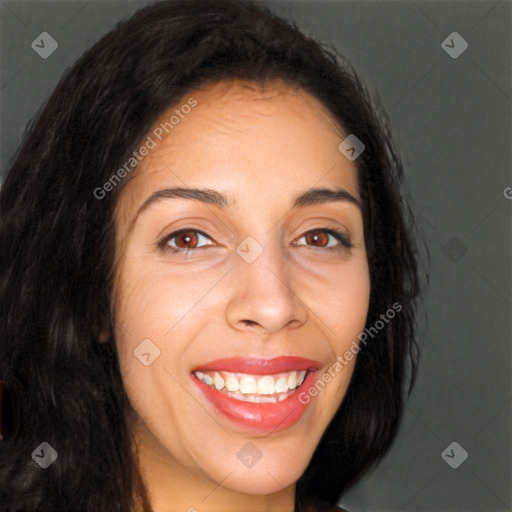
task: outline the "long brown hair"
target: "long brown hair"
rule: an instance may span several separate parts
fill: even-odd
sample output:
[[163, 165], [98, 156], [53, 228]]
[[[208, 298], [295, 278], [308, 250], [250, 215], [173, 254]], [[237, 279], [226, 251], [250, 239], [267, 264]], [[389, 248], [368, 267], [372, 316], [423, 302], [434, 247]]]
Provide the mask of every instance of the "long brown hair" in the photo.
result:
[[[335, 504], [345, 487], [386, 452], [393, 441], [402, 411], [407, 356], [415, 373], [415, 299], [418, 293], [416, 253], [411, 233], [412, 215], [400, 191], [403, 167], [392, 145], [388, 125], [347, 60], [264, 8], [239, 0], [170, 0], [147, 6], [107, 34], [66, 72], [21, 145], [0, 194], [0, 379], [6, 382], [18, 401], [20, 414], [11, 436], [0, 444], [0, 500], [2, 510], [12, 512], [42, 511], [129, 512], [143, 489], [126, 422], [126, 411], [130, 405], [123, 386], [114, 340], [98, 344], [99, 333], [106, 324], [112, 326], [112, 274], [115, 243], [114, 212], [121, 185], [99, 200], [94, 193], [126, 162], [160, 114], [201, 85], [235, 77], [260, 83], [279, 78], [308, 92], [324, 104], [347, 133], [355, 133], [366, 148], [357, 160], [371, 288], [367, 326], [373, 325], [395, 302], [402, 306], [400, 313], [371, 339], [358, 356], [354, 375], [344, 400], [297, 485], [296, 510], [303, 511], [307, 500], [319, 499]], [[43, 471], [31, 458], [31, 452], [44, 440], [60, 454], [50, 467]]]

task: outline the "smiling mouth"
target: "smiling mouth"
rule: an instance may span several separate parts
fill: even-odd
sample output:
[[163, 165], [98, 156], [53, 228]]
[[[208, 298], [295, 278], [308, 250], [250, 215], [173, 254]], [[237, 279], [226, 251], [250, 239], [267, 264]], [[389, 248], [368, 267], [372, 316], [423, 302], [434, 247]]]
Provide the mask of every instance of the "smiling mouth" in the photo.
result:
[[[239, 426], [256, 432], [275, 433], [291, 427], [298, 422], [308, 409], [314, 409], [313, 400], [300, 400], [303, 391], [297, 392], [302, 388], [307, 388], [314, 384], [323, 365], [318, 361], [295, 356], [280, 356], [269, 359], [258, 357], [240, 357], [219, 359], [193, 368], [191, 374], [193, 381], [204, 399], [211, 404], [216, 412]], [[312, 413], [308, 414], [309, 421], [313, 421]]]
[[297, 391], [303, 383], [308, 373], [307, 369], [302, 371], [291, 371], [275, 374], [259, 375], [243, 373], [236, 373], [225, 371], [196, 371], [192, 373], [202, 382], [208, 386], [236, 400], [255, 403], [276, 403], [281, 402]]

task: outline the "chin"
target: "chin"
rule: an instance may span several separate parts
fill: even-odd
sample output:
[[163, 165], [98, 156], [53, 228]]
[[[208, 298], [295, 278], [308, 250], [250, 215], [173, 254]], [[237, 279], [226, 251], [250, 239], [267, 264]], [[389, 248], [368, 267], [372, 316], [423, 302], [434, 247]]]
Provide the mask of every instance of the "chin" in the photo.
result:
[[271, 495], [279, 492], [295, 484], [301, 475], [295, 472], [285, 472], [267, 473], [259, 471], [255, 473], [247, 475], [230, 475], [226, 487], [230, 488], [235, 491], [246, 494], [263, 495]]
[[280, 463], [274, 459], [264, 462], [263, 458], [251, 467], [246, 467], [238, 465], [228, 470], [215, 471], [216, 474], [214, 480], [220, 482], [225, 479], [222, 483], [223, 486], [237, 492], [246, 494], [263, 495], [270, 495], [281, 491], [295, 484], [302, 475], [306, 469], [309, 461], [296, 461], [297, 453], [287, 453], [283, 458], [283, 462]]

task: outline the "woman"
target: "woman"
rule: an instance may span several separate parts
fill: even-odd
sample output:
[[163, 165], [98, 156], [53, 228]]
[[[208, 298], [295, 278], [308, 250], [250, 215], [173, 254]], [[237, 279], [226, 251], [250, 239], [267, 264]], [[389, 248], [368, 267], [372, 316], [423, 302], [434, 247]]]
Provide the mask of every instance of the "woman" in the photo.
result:
[[268, 10], [244, 2], [224, 0], [174, 1], [147, 6], [100, 40], [64, 76], [18, 152], [0, 195], [0, 337], [0, 378], [16, 399], [19, 414], [0, 451], [0, 501], [6, 511], [50, 510], [111, 511], [279, 511], [334, 510], [342, 491], [390, 448], [401, 416], [406, 358], [410, 354], [414, 371], [414, 300], [418, 292], [416, 257], [407, 222], [410, 214], [398, 193], [402, 171], [385, 123], [380, 121], [363, 86], [349, 66]]

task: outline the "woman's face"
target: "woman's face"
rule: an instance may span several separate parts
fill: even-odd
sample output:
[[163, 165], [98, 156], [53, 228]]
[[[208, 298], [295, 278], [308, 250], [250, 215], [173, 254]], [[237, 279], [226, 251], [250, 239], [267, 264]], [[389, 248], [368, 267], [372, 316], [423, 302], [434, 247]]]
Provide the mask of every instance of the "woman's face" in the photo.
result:
[[[140, 454], [142, 471], [155, 507], [178, 502], [201, 511], [226, 506], [247, 494], [293, 497], [294, 484], [305, 470], [319, 441], [344, 398], [356, 361], [343, 358], [365, 326], [370, 288], [356, 167], [337, 148], [345, 137], [318, 100], [279, 81], [267, 86], [264, 92], [249, 83], [233, 80], [196, 91], [164, 114], [149, 134], [154, 143], [121, 193], [116, 215], [117, 259], [115, 290], [116, 340], [125, 387], [137, 416], [133, 426]], [[180, 498], [188, 494], [197, 498], [195, 502]], [[339, 355], [346, 363], [335, 365]]]

